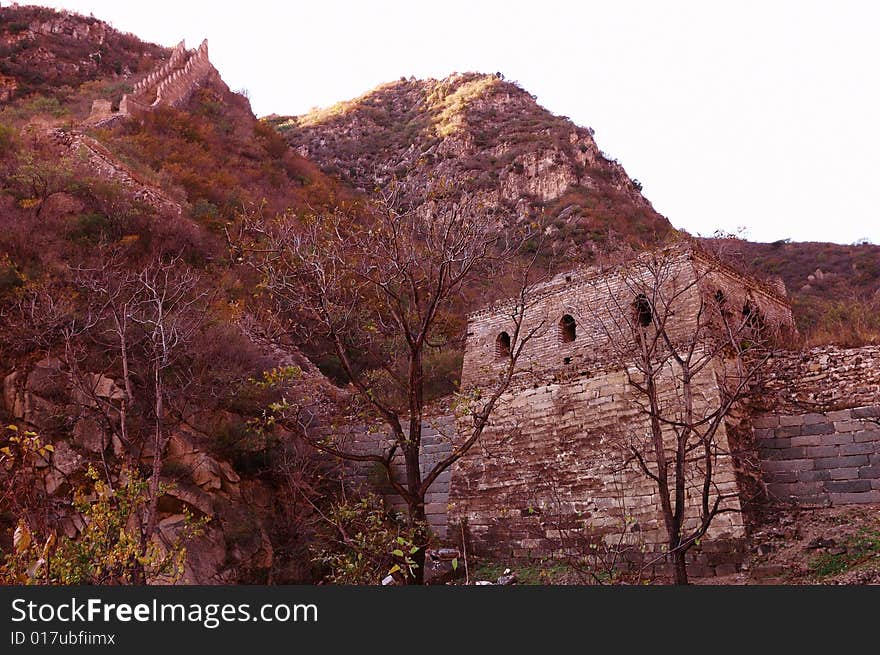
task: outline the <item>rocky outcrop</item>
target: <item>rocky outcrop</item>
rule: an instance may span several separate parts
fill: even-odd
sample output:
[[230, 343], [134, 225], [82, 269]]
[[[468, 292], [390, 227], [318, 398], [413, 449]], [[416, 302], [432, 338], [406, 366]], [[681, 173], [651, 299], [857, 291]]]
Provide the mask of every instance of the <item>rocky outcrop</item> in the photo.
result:
[[[210, 450], [214, 437], [182, 422], [170, 430], [163, 465], [163, 481], [168, 485], [158, 502], [160, 536], [170, 542], [186, 525], [186, 515], [209, 518], [204, 533], [187, 545], [187, 557], [182, 584], [230, 584], [240, 582], [266, 581], [274, 564], [274, 547], [268, 533], [275, 509], [272, 490], [264, 482], [243, 480], [232, 464]], [[116, 435], [108, 436], [108, 424], [119, 420], [115, 408], [124, 394], [118, 384], [109, 377], [96, 373], [74, 378], [59, 359], [48, 356], [27, 369], [12, 371], [3, 378], [3, 407], [10, 417], [35, 429], [54, 450], [37, 460], [35, 484], [48, 501], [40, 507], [40, 512], [49, 512], [53, 521], [69, 537], [74, 538], [83, 527], [81, 519], [66, 500], [73, 487], [84, 482], [86, 470], [90, 463], [100, 470], [119, 471], [121, 462], [135, 459], [149, 466], [153, 457], [152, 449], [147, 447], [138, 452], [125, 448]]]
[[640, 185], [629, 178], [622, 166], [598, 149], [591, 129], [576, 126], [565, 117], [555, 116], [537, 104], [533, 96], [498, 75], [456, 74], [441, 80], [405, 80], [385, 85], [355, 100], [302, 116], [269, 118], [299, 153], [317, 161], [324, 170], [365, 191], [397, 185], [407, 203], [424, 211], [434, 211], [436, 203], [457, 202], [465, 196], [478, 208], [498, 218], [499, 227], [531, 221], [540, 216], [547, 218], [547, 231], [557, 251], [576, 255], [595, 251], [595, 242], [606, 238], [609, 229], [628, 239], [648, 241], [669, 231], [669, 224], [641, 194]]
[[87, 81], [103, 79], [114, 79], [120, 83], [168, 57], [168, 50], [155, 45], [143, 43], [132, 35], [119, 32], [106, 23], [93, 17], [36, 6], [3, 3], [0, 12], [0, 104], [35, 93], [53, 96], [59, 87], [75, 88]]

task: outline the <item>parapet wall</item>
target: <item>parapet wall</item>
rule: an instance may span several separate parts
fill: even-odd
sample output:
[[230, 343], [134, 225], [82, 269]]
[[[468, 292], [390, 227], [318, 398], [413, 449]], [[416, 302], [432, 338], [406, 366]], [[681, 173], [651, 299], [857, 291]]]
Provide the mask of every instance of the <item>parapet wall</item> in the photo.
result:
[[774, 357], [759, 408], [766, 412], [799, 413], [814, 411], [826, 411], [875, 404], [880, 398], [880, 346], [872, 345], [858, 348], [842, 348], [834, 346], [817, 347], [805, 352], [790, 352]]
[[186, 101], [198, 86], [213, 69], [208, 57], [208, 51], [207, 40], [205, 40], [187, 61], [183, 68], [174, 71], [163, 78], [156, 88], [156, 99], [154, 104], [163, 104], [169, 106], [176, 106]]

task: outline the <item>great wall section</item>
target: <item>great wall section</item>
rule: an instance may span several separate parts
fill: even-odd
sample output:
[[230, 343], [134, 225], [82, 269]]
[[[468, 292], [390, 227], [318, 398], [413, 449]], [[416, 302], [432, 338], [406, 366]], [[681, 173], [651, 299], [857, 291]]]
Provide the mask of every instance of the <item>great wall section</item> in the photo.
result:
[[[204, 39], [196, 50], [187, 50], [183, 41], [175, 47], [168, 60], [135, 84], [131, 92], [123, 95], [117, 111], [113, 111], [113, 102], [102, 99], [94, 99], [89, 117], [84, 121], [83, 128], [107, 127], [122, 119], [141, 116], [162, 106], [177, 107], [185, 103], [192, 95], [216, 71], [208, 57], [208, 41]], [[160, 213], [180, 217], [183, 213], [183, 206], [157, 184], [149, 180], [116, 157], [97, 140], [78, 128], [67, 129], [51, 128], [45, 133], [53, 145], [75, 160], [86, 164], [90, 170], [118, 183], [136, 198]]]
[[206, 38], [195, 51], [188, 51], [183, 40], [174, 49], [168, 61], [138, 82], [130, 93], [125, 94], [120, 101], [118, 111], [114, 112], [110, 100], [95, 100], [87, 124], [95, 126], [102, 126], [121, 118], [141, 115], [161, 106], [177, 107], [184, 103], [216, 69], [211, 64], [208, 54], [208, 43]]
[[[601, 333], [579, 314], [576, 339], [563, 340], [555, 320], [526, 353], [526, 371], [503, 395], [492, 423], [472, 450], [433, 484], [426, 502], [430, 525], [437, 535], [475, 552], [504, 558], [537, 559], [555, 555], [579, 539], [621, 539], [621, 526], [629, 526], [623, 540], [655, 549], [664, 539], [655, 484], [631, 467], [621, 467], [613, 442], [622, 432], [644, 430], [646, 418], [638, 407], [625, 371], [609, 362]], [[717, 516], [703, 544], [688, 555], [689, 569], [696, 576], [725, 575], [739, 570], [745, 564], [750, 526], [746, 516], [755, 509], [827, 507], [832, 505], [880, 503], [880, 346], [845, 348], [827, 346], [806, 351], [778, 349], [769, 361], [758, 393], [729, 417], [720, 436], [729, 452], [728, 439], [738, 443], [737, 457], [720, 456], [715, 480], [719, 493], [728, 493], [731, 512]], [[577, 271], [558, 276], [539, 291], [535, 313], [554, 318], [629, 290], [611, 277], [596, 285], [596, 273]], [[464, 389], [487, 381], [498, 364], [498, 335], [503, 334], [511, 314], [497, 305], [470, 314], [462, 382]], [[721, 289], [733, 305], [753, 301], [767, 322], [794, 328], [791, 310], [782, 287], [762, 283], [718, 263], [712, 289]], [[439, 414], [425, 423], [424, 472], [439, 456], [448, 454], [457, 442], [456, 416]], [[355, 468], [354, 482], [382, 490], [393, 506], [402, 510], [393, 493], [366, 467]], [[697, 386], [701, 395], [717, 399], [721, 389], [715, 372], [702, 376]], [[359, 453], [379, 450], [377, 438], [362, 436], [354, 438]], [[749, 462], [751, 476], [758, 479], [758, 493], [744, 485], [742, 461]]]
[[[437, 478], [424, 500], [429, 525], [438, 538], [491, 555], [535, 560], [556, 554], [572, 536], [619, 539], [622, 524], [628, 530], [623, 539], [655, 548], [662, 540], [658, 500], [653, 484], [635, 471], [621, 467], [612, 446], [620, 432], [645, 430], [626, 372], [610, 362], [603, 350], [603, 334], [577, 311], [601, 301], [600, 294], [624, 296], [629, 290], [606, 276], [598, 292], [595, 271], [581, 270], [562, 274], [538, 291], [536, 311], [553, 325], [535, 340], [526, 356], [529, 376], [520, 376], [501, 398], [493, 423], [471, 452]], [[825, 346], [805, 351], [779, 351], [771, 361], [761, 394], [721, 430], [720, 439], [728, 451], [734, 438], [746, 443], [758, 478], [762, 505], [806, 508], [856, 504], [880, 504], [880, 346], [853, 348]], [[207, 39], [194, 51], [179, 42], [167, 61], [138, 81], [115, 108], [109, 100], [94, 100], [91, 113], [80, 128], [46, 131], [53, 144], [97, 173], [116, 182], [163, 215], [182, 216], [182, 203], [118, 158], [83, 129], [106, 127], [126, 118], [136, 118], [161, 107], [181, 107], [216, 71], [209, 59]], [[715, 481], [731, 512], [717, 517], [704, 544], [689, 557], [694, 575], [725, 574], [742, 566], [749, 529], [746, 505], [756, 501], [742, 487], [740, 465], [730, 456], [720, 458]], [[509, 312], [495, 305], [469, 315], [462, 379], [463, 388], [476, 386], [492, 375]], [[732, 303], [741, 305], [750, 298], [770, 324], [794, 325], [784, 287], [763, 283], [717, 263], [716, 285]], [[423, 424], [422, 474], [451, 453], [461, 432], [460, 417], [439, 411]], [[373, 466], [351, 466], [348, 477], [352, 485], [382, 491], [393, 510], [406, 510]], [[349, 444], [359, 454], [381, 450], [382, 437], [354, 431]], [[717, 399], [721, 393], [714, 370], [699, 379], [697, 387], [706, 398]], [[562, 338], [563, 320], [568, 315], [577, 328], [577, 339]], [[402, 478], [404, 465], [397, 459], [394, 471]], [[6, 404], [16, 404], [6, 389]]]
[[122, 162], [95, 139], [77, 130], [68, 130], [52, 129], [47, 134], [52, 143], [73, 158], [85, 164], [91, 171], [115, 182], [130, 192], [132, 197], [142, 202], [159, 213], [179, 217], [183, 214], [183, 208], [180, 202], [174, 199], [158, 185], [152, 182]]

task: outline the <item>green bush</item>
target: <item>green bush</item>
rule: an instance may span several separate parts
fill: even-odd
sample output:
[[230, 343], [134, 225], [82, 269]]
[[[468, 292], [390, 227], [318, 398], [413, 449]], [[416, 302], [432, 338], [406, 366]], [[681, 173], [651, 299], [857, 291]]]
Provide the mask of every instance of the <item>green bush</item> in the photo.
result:
[[406, 526], [398, 515], [388, 511], [381, 497], [374, 494], [369, 494], [356, 500], [341, 500], [333, 504], [325, 513], [326, 521], [318, 531], [315, 541], [311, 548], [313, 562], [321, 566], [327, 581], [336, 584], [377, 584], [390, 573], [405, 576], [414, 570], [413, 555], [418, 551], [414, 544], [414, 531]]
[[71, 239], [75, 241], [85, 241], [95, 243], [110, 237], [114, 230], [114, 222], [108, 217], [99, 213], [86, 213], [80, 215], [76, 220], [70, 234]]

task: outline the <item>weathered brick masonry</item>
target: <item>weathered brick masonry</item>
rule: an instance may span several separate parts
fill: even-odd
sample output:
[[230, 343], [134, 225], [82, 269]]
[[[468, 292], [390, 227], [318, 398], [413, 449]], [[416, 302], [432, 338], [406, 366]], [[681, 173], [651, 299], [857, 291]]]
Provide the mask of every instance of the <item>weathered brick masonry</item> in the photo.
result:
[[[422, 429], [422, 445], [420, 467], [423, 478], [437, 462], [451, 454], [453, 437], [455, 433], [455, 419], [451, 416], [442, 416], [424, 421]], [[377, 463], [350, 462], [347, 468], [350, 483], [355, 487], [375, 490], [383, 495], [389, 507], [404, 514], [407, 510], [406, 505], [387, 482], [384, 469]], [[425, 508], [429, 526], [440, 539], [447, 537], [447, 514], [451, 469], [446, 469], [432, 484], [425, 497]], [[385, 452], [390, 445], [387, 435], [352, 429], [350, 437], [339, 445], [347, 451], [358, 454]], [[402, 456], [398, 454], [392, 466], [396, 480], [405, 481], [405, 466]]]
[[775, 362], [773, 373], [767, 382], [760, 413], [755, 416], [753, 423], [768, 492], [773, 500], [808, 505], [859, 503], [880, 503], [880, 359], [880, 346], [869, 346], [853, 350], [830, 347], [817, 348], [805, 353], [789, 353]]
[[[545, 555], [566, 547], [567, 542], [597, 539], [635, 541], [654, 549], [666, 539], [654, 483], [626, 460], [624, 447], [634, 435], [645, 434], [650, 430], [649, 417], [640, 409], [624, 368], [613, 362], [611, 337], [604, 328], [616, 312], [630, 310], [634, 297], [631, 281], [618, 270], [587, 269], [562, 275], [533, 290], [534, 304], [526, 312], [523, 330], [538, 329], [537, 336], [526, 346], [521, 359], [521, 371], [500, 401], [491, 425], [471, 452], [457, 463], [451, 479], [449, 522], [453, 532], [464, 521], [474, 548], [490, 553], [523, 557]], [[700, 303], [720, 292], [732, 307], [754, 306], [767, 322], [791, 331], [793, 323], [787, 301], [774, 289], [756, 282], [690, 252], [678, 256], [670, 273], [670, 285], [686, 286], [698, 279], [668, 328], [673, 337], [693, 329]], [[470, 315], [462, 378], [465, 388], [487, 384], [504, 364], [498, 353], [506, 347], [501, 334], [510, 331], [513, 306], [501, 304]], [[730, 563], [719, 554], [745, 536], [742, 515], [736, 511], [718, 515], [706, 539], [711, 544], [703, 549], [703, 565]], [[727, 509], [739, 510], [737, 475], [731, 455], [721, 455], [716, 464], [717, 493], [735, 495], [724, 503]], [[695, 382], [696, 396], [709, 407], [719, 403], [718, 368], [706, 367]], [[674, 375], [660, 383], [664, 401], [675, 396]], [[688, 525], [697, 520], [695, 489], [689, 489]], [[717, 437], [721, 450], [729, 451], [727, 430], [723, 426]], [[576, 337], [563, 333], [571, 322], [572, 317]]]

